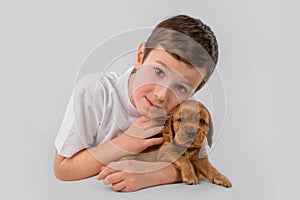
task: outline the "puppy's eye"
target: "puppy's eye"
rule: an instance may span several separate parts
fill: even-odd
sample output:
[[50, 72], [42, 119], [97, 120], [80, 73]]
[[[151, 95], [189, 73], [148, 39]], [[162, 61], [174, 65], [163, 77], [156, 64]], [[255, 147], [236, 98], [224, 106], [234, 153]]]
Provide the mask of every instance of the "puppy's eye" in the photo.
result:
[[178, 121], [179, 123], [183, 123], [184, 122], [184, 118], [179, 118]]
[[206, 121], [204, 119], [200, 119], [199, 123], [202, 125], [206, 124]]

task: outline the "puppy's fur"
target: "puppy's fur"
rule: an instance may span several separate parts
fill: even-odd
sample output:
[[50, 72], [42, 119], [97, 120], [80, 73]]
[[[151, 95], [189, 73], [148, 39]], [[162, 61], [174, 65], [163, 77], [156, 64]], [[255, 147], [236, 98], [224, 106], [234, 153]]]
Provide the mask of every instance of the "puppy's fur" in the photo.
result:
[[161, 161], [173, 163], [180, 172], [182, 181], [187, 184], [197, 184], [198, 180], [196, 175], [198, 171], [201, 174], [211, 182], [220, 185], [227, 187], [231, 187], [231, 181], [215, 169], [208, 160], [207, 154], [204, 158], [199, 158], [200, 147], [205, 148], [205, 144], [206, 138], [210, 147], [212, 143], [213, 126], [210, 114], [206, 107], [198, 101], [188, 100], [174, 108], [165, 124], [165, 125], [161, 133], [164, 138], [164, 143], [161, 145], [152, 146], [141, 153], [136, 155], [124, 157], [122, 160], [133, 159], [147, 161]]

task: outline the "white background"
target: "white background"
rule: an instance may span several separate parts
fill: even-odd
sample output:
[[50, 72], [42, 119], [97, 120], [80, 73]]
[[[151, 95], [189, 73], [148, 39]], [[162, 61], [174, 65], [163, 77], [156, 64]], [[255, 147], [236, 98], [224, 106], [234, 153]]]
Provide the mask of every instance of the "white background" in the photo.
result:
[[[2, 199], [76, 199], [164, 199], [168, 198], [177, 199], [290, 199], [299, 197], [298, 187], [299, 171], [299, 128], [299, 71], [298, 54], [299, 40], [298, 5], [297, 1], [273, 1], [269, 0], [185, 1], [176, 0], [128, 1], [34, 1], [0, 1], [0, 87], [1, 95], [0, 102], [1, 163], [0, 178]], [[210, 155], [212, 163], [232, 180], [233, 188], [227, 189], [213, 185], [205, 181], [195, 186], [187, 186], [183, 184], [177, 184], [155, 187], [132, 193], [117, 193], [94, 178], [69, 183], [57, 181], [53, 176], [54, 141], [72, 90], [74, 80], [83, 61], [96, 46], [108, 38], [123, 31], [141, 27], [154, 27], [159, 21], [175, 14], [186, 14], [200, 18], [212, 27], [217, 36], [220, 47], [219, 71], [223, 78], [226, 90], [226, 118], [221, 138]]]

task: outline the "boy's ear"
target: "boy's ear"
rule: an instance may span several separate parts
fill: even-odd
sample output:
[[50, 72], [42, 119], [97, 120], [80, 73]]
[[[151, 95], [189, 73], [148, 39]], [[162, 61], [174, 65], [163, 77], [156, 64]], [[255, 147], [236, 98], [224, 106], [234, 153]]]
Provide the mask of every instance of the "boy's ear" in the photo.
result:
[[146, 47], [146, 43], [144, 42], [139, 45], [137, 53], [134, 61], [134, 65], [135, 69], [138, 69], [139, 68], [143, 61], [144, 54]]
[[199, 85], [194, 92], [195, 93], [199, 91], [205, 84], [206, 83], [203, 79], [202, 81]]

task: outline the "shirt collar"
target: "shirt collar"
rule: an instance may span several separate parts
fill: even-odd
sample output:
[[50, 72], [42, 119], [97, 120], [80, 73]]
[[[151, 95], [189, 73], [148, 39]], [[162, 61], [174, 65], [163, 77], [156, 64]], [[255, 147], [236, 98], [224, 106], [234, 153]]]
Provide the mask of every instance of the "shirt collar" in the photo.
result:
[[130, 68], [126, 70], [126, 72], [121, 75], [116, 84], [115, 89], [112, 93], [112, 96], [114, 104], [112, 106], [112, 113], [114, 116], [115, 123], [118, 124], [119, 128], [122, 129], [127, 129], [129, 124], [127, 123], [132, 123], [135, 119], [141, 116], [138, 112], [137, 110], [132, 104], [129, 97], [128, 92], [128, 81], [130, 76], [133, 69], [133, 67], [130, 67]]

